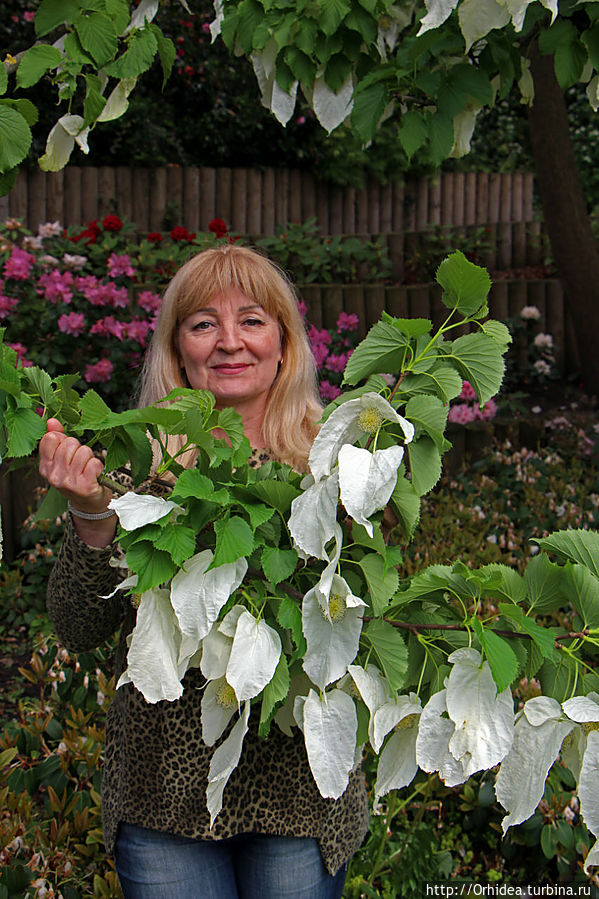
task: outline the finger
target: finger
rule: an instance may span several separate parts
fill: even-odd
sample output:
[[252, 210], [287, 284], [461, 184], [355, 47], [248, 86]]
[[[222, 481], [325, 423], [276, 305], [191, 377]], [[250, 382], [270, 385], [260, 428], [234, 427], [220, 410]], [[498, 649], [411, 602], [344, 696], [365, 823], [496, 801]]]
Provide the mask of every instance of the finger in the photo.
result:
[[64, 434], [64, 429], [61, 423], [55, 418], [49, 418], [46, 423], [47, 433], [60, 433]]

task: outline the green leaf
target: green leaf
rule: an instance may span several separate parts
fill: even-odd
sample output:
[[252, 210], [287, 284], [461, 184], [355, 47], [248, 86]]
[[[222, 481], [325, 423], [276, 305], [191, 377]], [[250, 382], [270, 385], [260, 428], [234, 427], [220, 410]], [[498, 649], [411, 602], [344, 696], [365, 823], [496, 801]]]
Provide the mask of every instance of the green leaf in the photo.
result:
[[599, 577], [599, 532], [580, 529], [569, 529], [555, 532], [544, 538], [534, 540], [543, 551], [556, 554], [561, 559], [581, 564], [594, 574]]
[[497, 687], [497, 692], [500, 693], [511, 684], [518, 672], [518, 660], [514, 651], [508, 642], [488, 628], [484, 627], [476, 617], [471, 623], [477, 636]]
[[380, 82], [355, 93], [353, 110], [351, 116], [352, 123], [357, 133], [364, 143], [371, 141], [376, 133], [378, 125], [383, 114], [388, 101], [388, 95], [386, 86]]
[[506, 565], [496, 563], [492, 563], [479, 568], [479, 573], [484, 576], [488, 574], [493, 578], [493, 586], [485, 586], [485, 593], [494, 598], [510, 599], [513, 603], [519, 603], [525, 600], [527, 593], [527, 589], [524, 579], [512, 568]]
[[196, 532], [191, 528], [176, 522], [170, 522], [160, 530], [160, 535], [153, 542], [156, 548], [168, 552], [177, 567], [181, 567], [185, 561], [191, 557], [196, 552]]
[[100, 94], [100, 79], [94, 75], [85, 75], [86, 85], [86, 95], [84, 101], [84, 119], [86, 124], [92, 124], [100, 115], [106, 104], [106, 99]]
[[39, 398], [41, 404], [45, 406], [52, 406], [54, 401], [54, 392], [52, 386], [52, 381], [47, 372], [36, 366], [32, 366], [23, 369], [22, 373], [23, 381], [29, 395]]
[[188, 498], [203, 499], [211, 500], [209, 501], [228, 505], [231, 501], [231, 497], [229, 491], [223, 488], [217, 491], [213, 481], [196, 469], [186, 469], [179, 477], [172, 491], [171, 498], [176, 499], [184, 499]]
[[540, 625], [532, 618], [524, 614], [524, 611], [518, 606], [507, 603], [499, 603], [498, 607], [502, 614], [516, 623], [520, 631], [528, 634], [533, 640], [538, 647], [543, 657], [547, 659], [552, 659], [554, 652], [554, 635], [550, 630]]
[[539, 36], [539, 48], [542, 54], [547, 55], [555, 54], [559, 47], [573, 43], [577, 38], [577, 30], [573, 23], [567, 19], [560, 16], [549, 28], [541, 29]]
[[6, 172], [0, 172], [0, 197], [8, 194], [15, 185], [18, 173], [18, 168], [16, 167]]
[[405, 416], [414, 424], [416, 440], [424, 433], [432, 439], [439, 452], [443, 454], [449, 447], [449, 442], [444, 438], [443, 433], [446, 427], [449, 408], [437, 397], [430, 395], [413, 396], [408, 402], [405, 411]]
[[376, 553], [368, 553], [358, 563], [365, 576], [370, 594], [373, 613], [378, 616], [382, 615], [388, 604], [389, 599], [395, 594], [399, 585], [399, 574], [394, 568], [386, 568], [384, 558]]
[[80, 7], [76, 0], [43, 0], [36, 12], [34, 21], [36, 36], [42, 37], [57, 27], [65, 22], [71, 23], [80, 13]]
[[324, 75], [326, 84], [334, 91], [337, 92], [341, 89], [352, 69], [352, 63], [343, 52], [332, 55], [328, 61], [326, 66]]
[[106, 12], [114, 23], [114, 27], [118, 35], [123, 33], [129, 24], [130, 18], [130, 10], [128, 0], [105, 0]]
[[432, 328], [432, 320], [423, 318], [413, 318], [409, 319], [397, 318], [384, 311], [382, 313], [382, 321], [392, 324], [395, 327], [403, 334], [409, 337], [417, 338], [429, 334]]
[[424, 116], [421, 112], [414, 110], [409, 110], [401, 116], [398, 131], [398, 136], [401, 144], [409, 160], [411, 160], [414, 155], [425, 143], [428, 136], [428, 128], [426, 120]]
[[306, 650], [306, 642], [303, 633], [301, 608], [289, 597], [284, 597], [281, 602], [277, 614], [277, 620], [282, 627], [289, 630], [296, 649], [290, 661], [290, 664], [298, 658], [302, 658]]
[[290, 483], [267, 479], [256, 482], [251, 488], [251, 494], [263, 500], [282, 514], [286, 516], [290, 510], [293, 499], [300, 495], [302, 491]]
[[134, 32], [124, 53], [103, 68], [107, 75], [122, 79], [135, 78], [150, 68], [158, 49], [157, 41], [151, 27], [147, 27]]
[[259, 735], [264, 738], [268, 736], [271, 721], [277, 706], [285, 700], [289, 692], [290, 680], [288, 665], [285, 653], [282, 652], [273, 677], [264, 689], [262, 696], [260, 720], [258, 731]]
[[371, 329], [352, 354], [347, 363], [343, 380], [344, 384], [356, 385], [360, 380], [373, 373], [387, 373], [399, 371], [403, 365], [409, 341], [397, 328], [386, 322], [378, 322]]
[[21, 98], [16, 100], [8, 99], [4, 99], [0, 100], [0, 105], [5, 105], [16, 110], [25, 120], [29, 126], [35, 125], [39, 118], [38, 108], [28, 99]]
[[216, 535], [216, 547], [213, 561], [210, 567], [214, 568], [235, 561], [240, 558], [250, 556], [254, 547], [254, 538], [252, 530], [245, 520], [237, 516], [232, 516], [215, 522], [214, 526]]
[[97, 430], [105, 423], [107, 416], [111, 414], [110, 408], [95, 390], [90, 389], [81, 397], [80, 404], [80, 411], [81, 415], [80, 422], [81, 429]]
[[536, 614], [546, 614], [560, 608], [568, 603], [568, 597], [564, 589], [564, 569], [551, 562], [546, 555], [540, 554], [532, 559], [528, 564], [524, 574], [524, 579], [527, 591], [526, 604]]
[[452, 344], [450, 353], [447, 358], [452, 360], [464, 380], [468, 380], [476, 392], [480, 403], [484, 404], [498, 392], [502, 382], [505, 365], [500, 346], [493, 338], [483, 334], [470, 333], [458, 338]]
[[318, 20], [319, 25], [325, 35], [330, 36], [337, 32], [340, 24], [351, 9], [351, 4], [346, 0], [318, 0], [318, 5], [319, 9]]
[[441, 111], [429, 117], [428, 126], [429, 131], [430, 155], [433, 165], [439, 167], [443, 161], [449, 157], [454, 141], [454, 130], [452, 117], [447, 115]]
[[131, 425], [123, 432], [123, 441], [128, 451], [128, 457], [130, 464], [134, 487], [136, 487], [149, 476], [153, 461], [153, 455], [152, 446], [148, 437], [147, 431], [143, 425], [137, 426]]
[[29, 150], [32, 138], [31, 131], [25, 118], [15, 109], [3, 103], [0, 107], [0, 172], [8, 173], [22, 162]]
[[18, 408], [7, 408], [4, 413], [4, 423], [8, 434], [7, 447], [7, 455], [11, 458], [19, 458], [31, 454], [46, 431], [45, 421], [30, 408], [16, 407]]
[[27, 88], [37, 83], [44, 74], [49, 70], [55, 68], [60, 65], [63, 59], [62, 53], [58, 49], [54, 47], [42, 44], [34, 46], [27, 50], [24, 54], [19, 63], [16, 74], [16, 79], [17, 87], [22, 88]]
[[406, 540], [411, 540], [420, 517], [420, 498], [409, 481], [404, 477], [399, 477], [390, 500], [393, 509], [398, 517], [400, 526]]
[[388, 681], [391, 690], [396, 691], [403, 687], [408, 667], [408, 648], [399, 630], [380, 618], [370, 621], [364, 631], [364, 634], [371, 644]]
[[568, 563], [566, 567], [565, 580], [565, 588], [568, 598], [583, 620], [585, 628], [599, 628], [599, 579], [592, 574], [589, 570], [579, 565]]
[[465, 317], [470, 317], [476, 314], [485, 303], [491, 287], [491, 281], [486, 269], [476, 265], [467, 259], [461, 251], [457, 250], [441, 262], [436, 274], [436, 279], [444, 291], [441, 300], [449, 309], [455, 309]]
[[284, 550], [277, 547], [267, 546], [263, 551], [261, 559], [262, 568], [267, 579], [275, 586], [286, 579], [293, 574], [297, 565], [298, 557], [296, 551], [292, 549]]
[[406, 446], [409, 457], [412, 487], [418, 496], [422, 496], [433, 488], [440, 478], [442, 465], [441, 455], [434, 442], [429, 437], [421, 437]]
[[66, 35], [64, 43], [64, 52], [72, 63], [76, 63], [80, 65], [94, 65], [94, 62], [90, 54], [85, 51], [82, 46], [78, 36], [75, 31], [71, 31]]
[[128, 567], [138, 575], [138, 583], [136, 587], [136, 592], [141, 593], [166, 582], [175, 574], [178, 569], [168, 552], [157, 549], [149, 540], [139, 540], [127, 549], [126, 558]]
[[176, 50], [173, 42], [170, 38], [166, 37], [156, 25], [154, 23], [150, 26], [156, 39], [158, 53], [163, 73], [163, 81], [162, 85], [163, 89], [171, 73], [176, 56]]
[[50, 486], [33, 516], [35, 521], [46, 520], [53, 520], [61, 516], [67, 511], [67, 500], [55, 487]]
[[83, 15], [76, 21], [74, 27], [84, 50], [90, 54], [99, 68], [114, 58], [118, 48], [117, 34], [114, 25], [109, 16], [100, 12], [92, 12], [88, 16]]
[[584, 44], [580, 40], [576, 40], [571, 43], [559, 46], [555, 53], [554, 59], [555, 73], [559, 84], [562, 89], [566, 90], [580, 80], [582, 74], [588, 58], [587, 50]]
[[493, 338], [501, 348], [502, 352], [505, 352], [512, 341], [512, 336], [507, 326], [502, 322], [494, 320], [487, 320], [481, 324], [481, 329], [484, 334]]
[[0, 68], [0, 95], [5, 94], [8, 86], [8, 74], [3, 64]]
[[461, 394], [463, 383], [462, 378], [453, 366], [443, 363], [435, 363], [428, 371], [408, 374], [400, 386], [400, 393], [428, 393], [439, 397], [446, 404]]

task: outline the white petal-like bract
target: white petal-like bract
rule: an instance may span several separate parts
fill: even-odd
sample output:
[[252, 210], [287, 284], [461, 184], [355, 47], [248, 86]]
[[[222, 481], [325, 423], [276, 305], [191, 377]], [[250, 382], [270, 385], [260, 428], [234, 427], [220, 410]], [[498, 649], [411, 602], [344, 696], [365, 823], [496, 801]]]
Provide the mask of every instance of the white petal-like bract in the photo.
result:
[[202, 641], [202, 654], [200, 666], [201, 672], [207, 680], [215, 680], [224, 677], [232, 645], [232, 636], [228, 636], [223, 633], [219, 625], [215, 624]]
[[[342, 676], [356, 657], [358, 650], [365, 604], [351, 594], [351, 590], [343, 578], [334, 574], [329, 602], [329, 616], [325, 617], [321, 604], [313, 589], [305, 595], [302, 605], [302, 629], [306, 638], [307, 648], [303, 661], [304, 670], [313, 683], [322, 689]], [[348, 602], [350, 596], [357, 604]]]
[[208, 784], [206, 792], [208, 810], [210, 814], [210, 827], [212, 827], [216, 818], [222, 807], [223, 791], [230, 776], [239, 762], [243, 746], [243, 741], [248, 729], [248, 722], [250, 710], [250, 703], [246, 702], [240, 717], [231, 730], [230, 734], [217, 749], [214, 753], [211, 760], [208, 778]]
[[410, 784], [417, 772], [418, 766], [416, 759], [416, 744], [418, 733], [419, 714], [406, 716], [404, 720], [409, 726], [400, 727], [392, 735], [385, 745], [380, 756], [377, 771], [377, 779], [375, 789], [375, 802], [382, 796], [394, 789], [400, 789]]
[[142, 594], [128, 652], [126, 674], [148, 702], [153, 703], [163, 700], [171, 701], [179, 698], [183, 691], [179, 673], [178, 660], [181, 636], [176, 617], [170, 603], [168, 589], [155, 588]]
[[416, 743], [416, 756], [419, 767], [429, 773], [437, 771], [441, 780], [448, 786], [455, 786], [462, 783], [467, 779], [461, 763], [452, 755], [449, 749], [449, 743], [455, 731], [455, 723], [442, 715], [447, 712], [446, 701], [446, 690], [442, 690], [430, 697], [421, 714]]
[[282, 647], [279, 634], [263, 620], [258, 621], [247, 609], [240, 615], [236, 627], [226, 672], [227, 681], [232, 687], [239, 702], [252, 698], [258, 695], [272, 678], [280, 658]]
[[[202, 737], [205, 744], [210, 747], [221, 737], [229, 722], [238, 709], [238, 705], [234, 693], [223, 677], [215, 681], [211, 681], [205, 688], [201, 702]], [[229, 691], [232, 696], [232, 702], [228, 695]]]
[[341, 124], [351, 113], [353, 106], [353, 75], [351, 71], [337, 93], [329, 87], [325, 80], [324, 74], [319, 74], [314, 81], [312, 96], [312, 104], [316, 117], [325, 130], [329, 133]]
[[[587, 737], [587, 744], [577, 789], [580, 805], [580, 812], [585, 824], [595, 837], [599, 837], [599, 780], [598, 776], [599, 766], [599, 731], [591, 731]], [[591, 865], [599, 863], [588, 857], [585, 861], [585, 871]], [[591, 852], [595, 851], [596, 847]]]
[[475, 42], [486, 36], [492, 29], [505, 27], [510, 21], [510, 13], [499, 0], [462, 0], [458, 10], [459, 25], [465, 40], [467, 54]]
[[350, 516], [367, 530], [369, 536], [373, 537], [373, 526], [369, 519], [374, 512], [383, 509], [387, 504], [397, 482], [397, 471], [401, 463], [404, 452], [403, 446], [396, 445], [373, 452], [346, 443], [341, 448], [338, 455], [340, 499], [343, 505]]
[[129, 531], [158, 521], [175, 509], [182, 509], [175, 502], [147, 494], [138, 494], [134, 492], [128, 492], [122, 496], [112, 499], [109, 504], [109, 508], [115, 511], [123, 528]]
[[576, 722], [583, 723], [599, 722], [599, 695], [595, 692], [591, 692], [585, 696], [575, 696], [563, 702], [562, 706], [569, 718]]
[[378, 752], [386, 735], [402, 721], [414, 715], [414, 720], [416, 724], [422, 712], [421, 700], [413, 693], [408, 696], [402, 695], [389, 700], [374, 712], [369, 729], [370, 742], [375, 752]]
[[428, 30], [436, 28], [443, 24], [457, 5], [460, 0], [425, 0], [425, 5], [428, 13], [422, 18], [418, 36]]
[[244, 558], [207, 570], [213, 558], [212, 550], [206, 549], [188, 559], [173, 578], [171, 584], [171, 601], [182, 631], [201, 640], [207, 635], [229, 597], [240, 585], [247, 570], [247, 560]]
[[355, 759], [357, 724], [357, 715], [354, 701], [343, 691], [336, 688], [320, 697], [315, 691], [311, 690], [303, 705], [303, 726], [306, 749], [311, 770], [322, 797], [337, 799], [342, 795], [348, 785], [349, 775], [355, 764]]
[[291, 513], [288, 523], [289, 531], [296, 549], [305, 558], [313, 557], [328, 560], [326, 546], [336, 533], [337, 523], [337, 510], [339, 499], [339, 487], [337, 471], [308, 487], [304, 492], [294, 499], [291, 506]]
[[[521, 823], [529, 818], [534, 812], [543, 795], [548, 771], [559, 754], [560, 746], [574, 725], [563, 718], [559, 704], [555, 703], [557, 709], [546, 702], [542, 704], [537, 701], [547, 697], [534, 697], [527, 702], [515, 725], [513, 742], [509, 752], [502, 762], [496, 779], [495, 790], [498, 800], [509, 813], [501, 822], [504, 834], [510, 827]], [[532, 702], [532, 707], [527, 714], [526, 709]], [[531, 725], [531, 719], [537, 723]]]

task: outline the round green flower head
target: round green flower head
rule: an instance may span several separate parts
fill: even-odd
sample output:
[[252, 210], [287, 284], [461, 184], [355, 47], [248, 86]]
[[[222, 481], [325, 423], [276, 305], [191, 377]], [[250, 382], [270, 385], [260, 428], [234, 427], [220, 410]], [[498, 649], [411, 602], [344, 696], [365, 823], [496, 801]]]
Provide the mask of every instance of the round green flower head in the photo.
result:
[[374, 406], [368, 406], [361, 411], [357, 419], [358, 424], [363, 431], [367, 433], [373, 434], [377, 432], [385, 419], [381, 411]]

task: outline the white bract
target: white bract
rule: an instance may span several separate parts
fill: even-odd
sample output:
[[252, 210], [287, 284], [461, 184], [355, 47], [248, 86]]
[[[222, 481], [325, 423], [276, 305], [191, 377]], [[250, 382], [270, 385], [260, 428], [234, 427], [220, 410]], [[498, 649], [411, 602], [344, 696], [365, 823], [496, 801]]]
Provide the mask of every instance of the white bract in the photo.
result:
[[202, 737], [207, 746], [212, 746], [221, 737], [229, 722], [238, 709], [238, 702], [233, 690], [223, 676], [217, 680], [211, 681], [207, 684], [202, 697], [201, 706]]
[[479, 770], [485, 770], [497, 764], [507, 755], [513, 739], [514, 717], [512, 691], [507, 687], [499, 696], [488, 662], [481, 663], [480, 653], [474, 649], [464, 648], [452, 653], [447, 660], [453, 665], [447, 681], [446, 698], [447, 713], [456, 726], [449, 743], [449, 749], [453, 756], [462, 763], [465, 775], [469, 776]]
[[40, 168], [45, 171], [60, 171], [67, 163], [76, 143], [86, 155], [89, 151], [87, 140], [90, 130], [89, 126], [85, 126], [84, 120], [81, 116], [66, 114], [59, 119], [49, 133], [47, 140], [45, 154], [37, 160]]
[[400, 716], [393, 726], [396, 728], [384, 747], [379, 759], [375, 792], [375, 802], [382, 796], [394, 789], [400, 789], [410, 784], [417, 772], [416, 745], [422, 708], [420, 701], [412, 692], [409, 697], [403, 696], [398, 697], [395, 712]]
[[297, 80], [293, 83], [289, 92], [284, 91], [277, 82], [275, 63], [279, 49], [275, 40], [271, 38], [262, 50], [255, 50], [250, 56], [261, 93], [262, 104], [272, 112], [282, 125], [286, 125], [292, 115], [295, 108], [298, 85]]
[[346, 581], [338, 575], [333, 575], [331, 591], [325, 613], [314, 588], [305, 595], [302, 606], [302, 629], [306, 638], [307, 648], [303, 662], [304, 670], [313, 683], [323, 689], [329, 684], [343, 676], [358, 652], [365, 603], [359, 598], [353, 595]]
[[214, 821], [222, 807], [223, 792], [229, 778], [239, 762], [243, 745], [243, 741], [248, 729], [248, 722], [250, 711], [250, 703], [246, 702], [240, 717], [231, 730], [230, 734], [217, 749], [212, 756], [208, 778], [208, 784], [206, 792], [208, 810], [210, 814], [210, 827], [212, 828]]
[[[599, 762], [599, 694], [593, 691], [585, 696], [576, 696], [562, 703], [562, 707], [570, 720], [576, 722], [575, 738], [566, 751], [562, 751], [562, 759], [571, 769], [577, 781], [577, 791], [580, 802], [581, 815], [588, 828], [595, 836], [599, 837], [599, 787], [597, 773]], [[585, 872], [590, 866], [599, 864], [599, 838], [590, 850], [585, 862]]]
[[351, 70], [344, 83], [336, 93], [327, 84], [323, 73], [319, 73], [314, 82], [312, 96], [312, 104], [315, 114], [323, 128], [329, 133], [337, 127], [351, 114], [353, 107], [353, 75]]
[[296, 717], [301, 716], [306, 747], [310, 768], [322, 797], [337, 799], [344, 793], [349, 781], [349, 775], [355, 764], [357, 723], [357, 715], [354, 701], [343, 691], [337, 688], [320, 696], [312, 689], [305, 699], [297, 697], [295, 708]]
[[509, 752], [502, 762], [496, 781], [495, 789], [498, 800], [509, 813], [502, 821], [503, 831], [528, 819], [534, 812], [543, 795], [548, 771], [557, 757], [564, 739], [572, 729], [572, 723], [567, 721], [558, 702], [548, 697], [532, 697], [525, 705], [516, 722], [513, 741]]
[[271, 680], [280, 658], [282, 647], [278, 633], [263, 620], [259, 621], [245, 608], [238, 617], [226, 670], [226, 679], [234, 691], [239, 702], [252, 698], [258, 695]]
[[462, 764], [452, 754], [449, 749], [449, 743], [455, 732], [455, 723], [443, 715], [447, 712], [446, 701], [446, 689], [432, 695], [422, 711], [416, 741], [416, 757], [419, 767], [427, 773], [438, 772], [440, 779], [448, 786], [455, 786], [464, 782], [468, 778], [464, 773]]
[[143, 593], [137, 613], [136, 624], [132, 632], [127, 659], [127, 667], [116, 688], [130, 681], [142, 693], [147, 702], [153, 703], [163, 700], [172, 701], [179, 698], [183, 691], [181, 680], [184, 673], [179, 664], [179, 655], [182, 639], [175, 614], [170, 603], [168, 589], [154, 588]]
[[112, 121], [122, 116], [126, 111], [129, 105], [128, 97], [134, 88], [137, 82], [137, 78], [121, 79], [109, 95], [102, 111], [96, 120], [100, 122]]
[[339, 486], [338, 473], [336, 472], [316, 482], [309, 476], [302, 481], [304, 491], [293, 500], [288, 525], [295, 549], [304, 558], [313, 557], [328, 561], [329, 557], [325, 547], [335, 535], [337, 526], [337, 508], [339, 500]]
[[245, 558], [207, 570], [213, 559], [213, 552], [207, 548], [184, 562], [184, 566], [173, 578], [171, 584], [171, 602], [176, 613], [182, 632], [194, 637], [199, 641], [207, 635], [229, 597], [240, 585], [246, 573], [248, 565]]
[[369, 535], [373, 537], [373, 526], [369, 519], [374, 512], [382, 509], [386, 506], [397, 483], [397, 472], [402, 460], [404, 452], [403, 447], [398, 445], [372, 452], [346, 443], [341, 448], [338, 455], [340, 498], [348, 514], [359, 524], [365, 527]]
[[352, 444], [369, 432], [374, 434], [386, 419], [400, 424], [406, 442], [410, 442], [414, 434], [414, 428], [412, 424], [397, 413], [389, 403], [377, 393], [369, 392], [355, 399], [345, 402], [332, 412], [321, 428], [312, 446], [309, 457], [309, 467], [316, 481], [331, 474], [341, 448], [345, 444]]
[[125, 530], [130, 531], [158, 521], [175, 509], [183, 511], [181, 507], [173, 501], [146, 494], [138, 494], [134, 492], [128, 492], [122, 496], [112, 499], [109, 504], [108, 508], [114, 510], [118, 517], [120, 523]]

